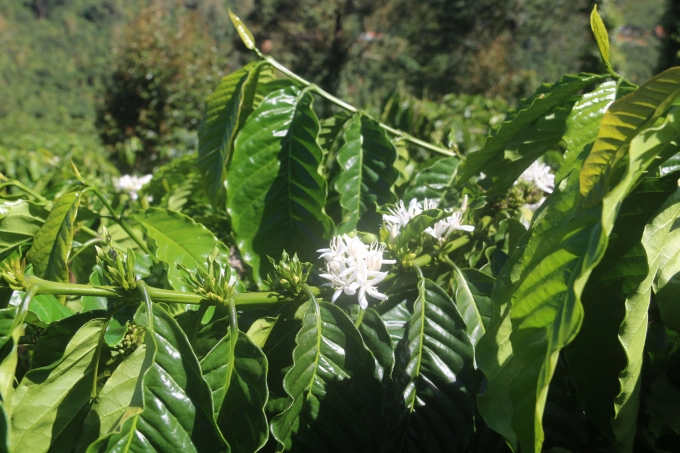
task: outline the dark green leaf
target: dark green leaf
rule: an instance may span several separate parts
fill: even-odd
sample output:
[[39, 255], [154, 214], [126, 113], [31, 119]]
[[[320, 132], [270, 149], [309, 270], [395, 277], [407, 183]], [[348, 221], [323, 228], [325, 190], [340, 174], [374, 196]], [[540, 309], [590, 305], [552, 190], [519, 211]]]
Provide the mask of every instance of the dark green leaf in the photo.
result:
[[63, 195], [57, 199], [44, 224], [35, 234], [32, 245], [27, 254], [27, 260], [32, 264], [35, 275], [44, 279], [65, 282], [69, 281], [67, 262], [73, 238], [74, 224], [81, 198], [82, 192], [71, 192]]
[[160, 453], [183, 452], [224, 452], [229, 450], [214, 421], [210, 388], [202, 377], [199, 364], [183, 331], [171, 316], [160, 307], [153, 305], [153, 333], [149, 330], [145, 304], [142, 305], [135, 318], [136, 325], [148, 326], [145, 342], [147, 350], [142, 370], [151, 363], [145, 374], [138, 379], [138, 384], [128, 406], [133, 410], [125, 412], [123, 417], [117, 421], [112, 433], [100, 439], [88, 448], [88, 453], [107, 452], [142, 452], [155, 451]]
[[207, 355], [200, 362], [203, 374], [212, 391], [215, 417], [220, 429], [233, 451], [249, 453], [258, 451], [267, 441], [269, 428], [264, 411], [268, 399], [267, 380], [267, 360], [263, 352], [243, 332], [237, 332], [237, 340], [232, 342], [232, 332], [230, 327], [227, 333]]
[[253, 109], [254, 95], [257, 85], [269, 79], [265, 76], [261, 81], [260, 76], [263, 70], [267, 73], [268, 64], [260, 61], [251, 63], [224, 77], [214, 92], [207, 98], [204, 118], [198, 133], [199, 141], [199, 155], [197, 164], [203, 175], [203, 179], [208, 196], [214, 206], [223, 206], [225, 198], [224, 184], [226, 177], [226, 173], [233, 151], [234, 140], [238, 132]]
[[293, 87], [273, 92], [264, 99], [256, 111], [251, 114], [236, 140], [234, 155], [227, 179], [228, 208], [240, 250], [244, 259], [253, 269], [253, 276], [260, 285], [266, 272], [260, 260], [267, 255], [277, 259], [283, 249], [295, 250], [302, 254], [301, 259], [310, 260], [315, 258], [314, 252], [330, 234], [332, 223], [324, 211], [327, 188], [325, 181], [318, 173], [322, 152], [316, 141], [319, 125], [311, 106], [313, 99], [310, 94]]
[[322, 445], [327, 452], [368, 451], [379, 451], [381, 447], [382, 420], [381, 413], [383, 395], [382, 386], [375, 376], [375, 362], [354, 324], [340, 308], [326, 302], [318, 303], [312, 299], [304, 315], [302, 328], [297, 335], [294, 353], [294, 364], [284, 379], [284, 387], [290, 397], [287, 409], [272, 420], [272, 433], [279, 443], [278, 451], [301, 450], [316, 451]]
[[680, 434], [680, 390], [669, 381], [667, 375], [662, 373], [654, 382], [651, 387], [651, 391], [646, 400], [646, 413], [650, 416], [649, 427], [650, 431], [659, 438], [665, 428], [672, 430], [675, 434]]
[[344, 144], [338, 152], [337, 160], [341, 168], [341, 173], [335, 183], [335, 190], [341, 195], [340, 202], [342, 209], [342, 224], [338, 226], [338, 233], [348, 232], [357, 228], [364, 231], [375, 231], [380, 223], [380, 217], [376, 212], [376, 203], [380, 205], [396, 202], [396, 197], [391, 189], [399, 174], [394, 167], [397, 155], [394, 145], [389, 141], [383, 128], [374, 120], [361, 114], [356, 114], [351, 121], [344, 135]]
[[418, 285], [419, 295], [414, 304], [412, 315], [403, 338], [397, 347], [394, 380], [403, 399], [403, 410], [399, 415], [399, 420], [393, 432], [394, 440], [403, 440], [405, 451], [415, 452], [444, 451], [463, 451], [473, 432], [477, 385], [474, 367], [474, 351], [463, 320], [451, 298], [437, 285], [429, 279], [422, 279]]

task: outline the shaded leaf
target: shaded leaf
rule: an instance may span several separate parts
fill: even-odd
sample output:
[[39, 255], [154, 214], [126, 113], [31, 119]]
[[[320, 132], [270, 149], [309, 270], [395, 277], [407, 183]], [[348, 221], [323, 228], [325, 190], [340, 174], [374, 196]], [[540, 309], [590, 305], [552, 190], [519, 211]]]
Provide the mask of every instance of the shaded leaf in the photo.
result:
[[451, 298], [437, 285], [429, 279], [422, 279], [418, 285], [419, 294], [414, 304], [412, 315], [403, 338], [397, 348], [394, 378], [399, 392], [403, 396], [404, 411], [399, 414], [399, 420], [393, 432], [395, 439], [403, 439], [405, 451], [463, 451], [473, 433], [475, 406], [475, 398], [477, 387], [474, 369], [474, 352], [463, 320]]
[[577, 395], [586, 413], [617, 451], [632, 452], [637, 416], [639, 381], [642, 362], [652, 281], [656, 273], [659, 255], [671, 226], [680, 213], [680, 200], [677, 193], [662, 207], [666, 199], [677, 190], [676, 178], [646, 179], [624, 201], [611, 234], [607, 251], [591, 275], [581, 297], [585, 314], [581, 330], [574, 340], [564, 351], [569, 364], [569, 375], [577, 390]]
[[136, 325], [148, 326], [145, 340], [146, 350], [144, 370], [147, 364], [152, 364], [140, 379], [130, 402], [131, 411], [127, 411], [110, 433], [88, 447], [88, 453], [116, 451], [135, 452], [217, 452], [230, 451], [214, 422], [210, 388], [202, 377], [199, 363], [191, 348], [188, 340], [175, 320], [160, 307], [153, 305], [153, 332], [149, 329], [146, 306], [142, 304], [135, 318]]
[[419, 200], [427, 199], [432, 200], [438, 200], [441, 205], [452, 203], [451, 196], [454, 191], [452, 188], [460, 161], [457, 157], [446, 157], [434, 161], [425, 166], [416, 173], [404, 195], [404, 200], [409, 200], [415, 198]]
[[304, 315], [302, 329], [298, 332], [294, 354], [294, 364], [284, 378], [284, 388], [290, 397], [287, 409], [272, 420], [272, 434], [279, 443], [277, 451], [302, 450], [316, 451], [322, 444], [326, 451], [378, 451], [381, 446], [381, 428], [382, 386], [375, 376], [375, 363], [372, 354], [367, 350], [359, 333], [353, 323], [339, 307], [325, 302], [318, 303], [312, 299]]
[[269, 428], [264, 411], [268, 399], [267, 380], [267, 360], [263, 352], [243, 333], [237, 331], [236, 341], [232, 340], [231, 326], [226, 334], [200, 362], [203, 375], [212, 390], [215, 417], [218, 425], [226, 440], [234, 451], [247, 453], [257, 451], [266, 443], [269, 433]]

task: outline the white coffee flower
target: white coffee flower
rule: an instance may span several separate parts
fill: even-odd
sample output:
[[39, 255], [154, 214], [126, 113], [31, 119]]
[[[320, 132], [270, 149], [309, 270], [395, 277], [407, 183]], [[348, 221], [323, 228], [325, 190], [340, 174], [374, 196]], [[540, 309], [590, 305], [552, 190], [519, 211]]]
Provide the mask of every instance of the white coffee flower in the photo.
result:
[[373, 243], [370, 247], [364, 244], [359, 238], [343, 235], [334, 237], [331, 241], [329, 248], [317, 250], [326, 261], [326, 273], [319, 275], [330, 282], [325, 285], [334, 287], [336, 291], [331, 299], [334, 303], [342, 293], [352, 296], [358, 293], [358, 303], [364, 310], [368, 305], [367, 295], [380, 300], [386, 300], [387, 296], [379, 292], [375, 286], [387, 276], [388, 272], [381, 272], [380, 269], [383, 264], [395, 264], [395, 260], [383, 260], [384, 247], [379, 246], [377, 242]]
[[522, 174], [519, 179], [530, 183], [532, 182], [542, 191], [546, 193], [551, 193], [554, 189], [555, 176], [551, 172], [551, 168], [542, 162], [534, 161]]
[[139, 177], [126, 174], [114, 181], [114, 187], [119, 191], [127, 192], [132, 200], [136, 200], [138, 196], [137, 192], [146, 184], [152, 179], [152, 175], [149, 174]]
[[470, 232], [474, 231], [474, 226], [470, 225], [462, 225], [462, 218], [464, 213], [467, 209], [468, 197], [469, 196], [465, 195], [460, 209], [452, 212], [450, 216], [437, 222], [431, 227], [427, 228], [424, 232], [434, 237], [441, 243], [445, 242], [448, 237], [455, 231], [463, 231]]
[[390, 233], [390, 242], [394, 242], [400, 230], [407, 225], [412, 218], [420, 214], [425, 210], [437, 208], [439, 203], [437, 200], [432, 200], [424, 199], [421, 205], [414, 197], [409, 203], [408, 209], [405, 205], [403, 201], [400, 201], [396, 208], [389, 208], [388, 210], [390, 214], [383, 215], [383, 220], [387, 229]]

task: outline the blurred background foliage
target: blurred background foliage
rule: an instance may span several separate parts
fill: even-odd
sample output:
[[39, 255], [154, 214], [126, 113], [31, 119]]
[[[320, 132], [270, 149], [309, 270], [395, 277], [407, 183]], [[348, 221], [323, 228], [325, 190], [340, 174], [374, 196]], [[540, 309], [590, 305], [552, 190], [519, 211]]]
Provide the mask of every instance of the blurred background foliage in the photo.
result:
[[[261, 48], [304, 77], [379, 118], [424, 139], [467, 150], [479, 148], [489, 128], [502, 119], [505, 111], [544, 82], [554, 82], [562, 73], [602, 70], [588, 20], [593, 0], [242, 0], [0, 0], [0, 153], [0, 173], [11, 173], [11, 157], [24, 148], [35, 156], [50, 155], [63, 157], [82, 148], [111, 158], [120, 171], [150, 172], [164, 162], [194, 150], [205, 96], [214, 89], [222, 75], [231, 72], [253, 58], [235, 34], [227, 15], [228, 7], [246, 21]], [[597, 0], [612, 39], [612, 59], [617, 72], [639, 84], [658, 71], [680, 63], [680, 8], [675, 0]], [[318, 107], [328, 115], [332, 107], [319, 103]]]

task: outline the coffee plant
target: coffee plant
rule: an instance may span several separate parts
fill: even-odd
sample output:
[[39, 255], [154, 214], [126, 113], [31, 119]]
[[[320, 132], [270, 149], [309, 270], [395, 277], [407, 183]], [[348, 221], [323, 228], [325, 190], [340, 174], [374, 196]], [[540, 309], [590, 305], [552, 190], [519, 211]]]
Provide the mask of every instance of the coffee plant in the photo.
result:
[[[13, 452], [459, 452], [628, 452], [677, 451], [680, 439], [680, 194], [679, 188], [680, 68], [671, 68], [638, 87], [618, 76], [609, 63], [608, 34], [595, 10], [590, 21], [608, 73], [567, 75], [538, 89], [491, 130], [482, 148], [465, 154], [421, 141], [332, 96], [259, 52], [249, 31], [237, 17], [231, 17], [244, 43], [260, 58], [224, 78], [208, 100], [199, 136], [199, 156], [175, 160], [156, 171], [149, 181], [129, 177], [112, 189], [82, 176], [75, 164], [59, 191], [42, 194], [22, 182], [3, 177], [0, 207], [0, 395], [0, 451]], [[335, 115], [320, 119], [313, 103], [324, 103]]]

